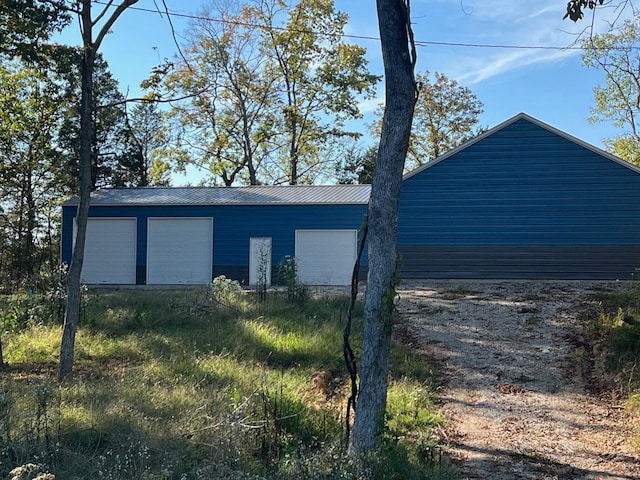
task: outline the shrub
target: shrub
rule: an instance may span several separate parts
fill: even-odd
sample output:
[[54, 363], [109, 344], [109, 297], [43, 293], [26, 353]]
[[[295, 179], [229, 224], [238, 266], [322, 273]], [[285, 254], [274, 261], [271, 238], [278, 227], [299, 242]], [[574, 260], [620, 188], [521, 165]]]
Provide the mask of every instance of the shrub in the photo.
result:
[[228, 307], [234, 306], [241, 298], [244, 294], [244, 291], [238, 281], [229, 279], [226, 276], [222, 275], [215, 278], [214, 279], [211, 285], [211, 296], [213, 301], [221, 305]]
[[277, 265], [278, 280], [281, 285], [286, 286], [287, 299], [290, 303], [303, 304], [307, 302], [309, 298], [309, 290], [307, 286], [299, 280], [298, 267], [295, 257], [289, 256], [284, 256]]

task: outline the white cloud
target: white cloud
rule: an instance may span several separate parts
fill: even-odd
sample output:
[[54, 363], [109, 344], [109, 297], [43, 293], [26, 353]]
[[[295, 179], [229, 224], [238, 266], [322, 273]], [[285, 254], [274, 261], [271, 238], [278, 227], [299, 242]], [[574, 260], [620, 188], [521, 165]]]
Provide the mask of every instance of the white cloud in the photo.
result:
[[[412, 2], [413, 14], [421, 17], [421, 30], [416, 35], [416, 41], [437, 41], [473, 45], [492, 45], [496, 48], [441, 46], [431, 45], [419, 50], [418, 66], [429, 65], [422, 70], [441, 71], [465, 85], [470, 86], [500, 75], [526, 69], [535, 65], [552, 64], [580, 54], [580, 50], [564, 50], [560, 48], [573, 45], [586, 24], [577, 24], [563, 19], [565, 4], [556, 0], [541, 0], [533, 7], [527, 2], [508, 0], [421, 0]], [[597, 28], [602, 31], [609, 26], [603, 19], [612, 12], [599, 12], [601, 19], [596, 23]], [[507, 46], [542, 47], [516, 49]]]
[[[572, 46], [589, 22], [574, 23], [563, 19], [566, 3], [556, 0], [540, 0], [534, 4], [516, 0], [413, 0], [411, 4], [415, 38], [419, 42], [427, 42], [427, 46], [418, 46], [418, 71], [440, 71], [466, 85], [470, 86], [498, 76], [535, 66], [550, 65], [580, 54], [579, 50], [552, 49]], [[370, 1], [370, 8], [363, 8], [362, 3], [349, 0], [338, 0], [337, 6], [351, 14], [351, 21], [347, 29], [349, 34], [372, 36], [377, 36], [377, 17], [374, 4]], [[379, 42], [363, 40], [357, 41], [369, 49], [370, 69], [378, 74], [382, 72]], [[603, 31], [610, 25], [606, 21], [618, 14], [612, 10], [600, 9], [595, 27], [597, 31]], [[428, 42], [440, 42], [471, 45], [476, 44], [498, 46], [493, 48], [435, 45]], [[546, 47], [538, 49], [524, 49], [498, 48], [501, 46]], [[369, 111], [378, 103], [364, 102], [362, 111]]]
[[463, 85], [470, 86], [509, 72], [526, 68], [535, 65], [559, 61], [573, 54], [571, 52], [563, 51], [551, 51], [543, 55], [535, 54], [530, 51], [517, 50], [489, 57], [477, 58], [467, 58], [465, 62], [465, 67], [461, 68], [452, 68], [449, 75]]

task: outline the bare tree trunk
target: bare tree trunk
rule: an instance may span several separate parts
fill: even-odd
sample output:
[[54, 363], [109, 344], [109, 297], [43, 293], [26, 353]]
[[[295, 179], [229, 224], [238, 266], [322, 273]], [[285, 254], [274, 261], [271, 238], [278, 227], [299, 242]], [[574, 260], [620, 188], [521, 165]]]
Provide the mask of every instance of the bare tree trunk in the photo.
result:
[[[92, 163], [93, 114], [94, 110], [93, 73], [97, 52], [103, 39], [119, 16], [130, 6], [134, 4], [139, 0], [124, 0], [106, 20], [99, 32], [94, 42], [93, 33], [94, 22], [91, 15], [92, 0], [81, 0], [81, 29], [83, 41], [82, 85], [81, 96], [80, 154], [79, 165], [79, 203], [76, 216], [76, 234], [71, 263], [67, 278], [67, 303], [61, 345], [59, 371], [58, 377], [61, 382], [71, 373], [73, 364], [76, 331], [80, 315], [81, 295], [81, 278], [92, 182]], [[111, 6], [110, 1], [98, 18], [102, 18]]]
[[415, 53], [409, 51], [410, 31], [408, 4], [403, 0], [377, 0], [378, 17], [385, 71], [385, 89], [386, 103], [377, 158], [368, 210], [368, 247], [369, 269], [365, 302], [359, 396], [349, 452], [356, 455], [379, 448], [383, 432], [386, 401], [392, 322], [394, 307], [396, 279], [396, 247], [398, 204], [405, 158], [407, 152], [417, 90], [415, 84], [413, 70]]
[[93, 111], [93, 70], [95, 62], [95, 53], [92, 37], [92, 24], [90, 3], [84, 0], [82, 10], [83, 52], [80, 121], [79, 202], [76, 215], [76, 234], [71, 263], [67, 277], [67, 304], [60, 351], [59, 380], [62, 380], [71, 373], [73, 364], [75, 341], [75, 337], [80, 314], [80, 304], [81, 274], [83, 262], [91, 190], [92, 146], [91, 142], [93, 129], [92, 115]]

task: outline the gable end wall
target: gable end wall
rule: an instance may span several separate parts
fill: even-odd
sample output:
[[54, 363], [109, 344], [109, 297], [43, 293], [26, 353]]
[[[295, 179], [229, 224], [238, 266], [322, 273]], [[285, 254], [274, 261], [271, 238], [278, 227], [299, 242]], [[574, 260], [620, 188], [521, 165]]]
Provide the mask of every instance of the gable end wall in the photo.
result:
[[408, 278], [629, 278], [640, 264], [640, 174], [614, 161], [526, 120], [521, 119], [405, 180], [401, 191], [398, 238], [399, 250], [404, 257], [403, 277]]

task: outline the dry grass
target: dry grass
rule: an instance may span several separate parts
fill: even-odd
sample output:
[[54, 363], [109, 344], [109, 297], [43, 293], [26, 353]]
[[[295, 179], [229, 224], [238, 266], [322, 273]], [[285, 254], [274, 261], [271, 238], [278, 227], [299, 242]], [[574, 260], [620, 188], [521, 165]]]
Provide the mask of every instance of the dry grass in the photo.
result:
[[342, 456], [344, 391], [347, 382], [342, 357], [342, 333], [347, 297], [322, 297], [291, 305], [283, 296], [271, 294], [265, 302], [258, 302], [248, 293], [224, 291], [224, 302], [207, 290], [133, 291], [89, 295], [77, 339], [75, 372], [72, 379], [59, 386], [55, 380], [61, 327], [41, 319], [2, 336], [7, 367], [0, 386], [0, 477], [6, 478], [12, 468], [31, 462], [61, 478], [132, 479], [272, 478], [447, 478], [448, 472], [437, 473], [439, 467], [420, 453], [429, 447], [430, 430], [442, 421], [435, 413], [429, 388], [435, 381], [425, 361], [400, 345], [394, 345], [393, 378], [390, 396], [390, 447], [366, 465], [356, 464]]

